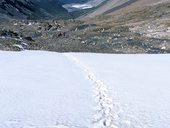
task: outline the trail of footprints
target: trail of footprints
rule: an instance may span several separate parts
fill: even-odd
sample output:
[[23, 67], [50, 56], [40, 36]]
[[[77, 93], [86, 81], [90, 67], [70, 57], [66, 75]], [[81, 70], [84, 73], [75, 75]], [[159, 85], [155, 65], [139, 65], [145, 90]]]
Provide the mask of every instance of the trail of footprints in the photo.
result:
[[75, 57], [72, 55], [68, 54], [64, 54], [68, 59], [75, 63], [78, 67], [82, 69], [85, 74], [87, 78], [93, 85], [94, 96], [93, 96], [97, 105], [96, 104], [95, 112], [96, 110], [94, 117], [93, 124], [93, 128], [118, 128], [118, 125], [116, 123], [117, 114], [114, 114], [114, 110], [113, 112], [114, 107], [113, 100], [109, 93], [109, 92], [108, 88], [106, 84], [100, 80], [97, 79], [93, 72], [92, 72], [81, 62]]

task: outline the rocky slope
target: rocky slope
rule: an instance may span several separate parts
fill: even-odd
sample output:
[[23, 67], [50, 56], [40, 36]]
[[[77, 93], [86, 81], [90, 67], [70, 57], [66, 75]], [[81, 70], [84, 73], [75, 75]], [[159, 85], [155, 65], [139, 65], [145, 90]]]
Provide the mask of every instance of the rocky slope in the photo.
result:
[[106, 12], [116, 8], [122, 5], [126, 5], [132, 2], [132, 3], [136, 1], [137, 0], [107, 0], [105, 4], [102, 6], [98, 8], [91, 13], [90, 13], [85, 17], [88, 18], [92, 18], [99, 15], [104, 14]]
[[158, 1], [150, 0], [138, 0], [138, 1], [118, 9], [113, 8], [106, 13], [93, 18], [87, 18], [76, 20], [48, 20], [44, 21], [34, 20], [15, 20], [8, 22], [1, 22], [0, 27], [0, 50], [22, 50], [26, 49], [43, 50], [47, 50], [61, 52], [89, 52], [112, 53], [170, 53], [170, 3], [165, 0]]
[[57, 20], [57, 18], [69, 17], [67, 10], [62, 7], [62, 3], [58, 1], [54, 0], [4, 0], [0, 1], [0, 17], [1, 21], [3, 19], [43, 19], [54, 18], [54, 16]]

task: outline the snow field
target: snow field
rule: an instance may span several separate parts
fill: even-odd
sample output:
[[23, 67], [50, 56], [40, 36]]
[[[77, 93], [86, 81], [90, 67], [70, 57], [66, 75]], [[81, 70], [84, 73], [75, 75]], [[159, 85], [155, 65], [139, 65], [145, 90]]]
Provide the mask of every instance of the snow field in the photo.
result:
[[170, 128], [170, 95], [169, 91], [170, 87], [170, 55], [115, 55], [111, 54], [73, 53], [57, 53], [37, 51], [9, 52], [4, 52], [0, 51], [0, 128]]
[[60, 127], [79, 128], [90, 127], [93, 114], [93, 109], [92, 88], [88, 81], [84, 78], [81, 72], [75, 65], [71, 63], [61, 54], [57, 53], [28, 51], [22, 52], [0, 52], [0, 113], [0, 128], [56, 128]]

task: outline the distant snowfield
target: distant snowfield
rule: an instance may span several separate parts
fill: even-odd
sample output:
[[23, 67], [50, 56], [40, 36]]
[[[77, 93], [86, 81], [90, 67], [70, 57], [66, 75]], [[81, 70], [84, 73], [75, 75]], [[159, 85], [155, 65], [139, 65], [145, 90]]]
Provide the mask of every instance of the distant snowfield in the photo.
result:
[[87, 4], [76, 4], [71, 6], [74, 8], [83, 9], [92, 8], [92, 6]]
[[170, 55], [121, 55], [101, 54], [79, 53], [58, 53], [37, 51], [7, 52], [0, 51], [0, 128], [170, 128], [170, 81]]
[[107, 0], [91, 0], [86, 3], [82, 4], [77, 4], [71, 3], [73, 4], [66, 4], [62, 6], [70, 12], [76, 11], [79, 10], [87, 9], [95, 7], [99, 5], [103, 2]]
[[88, 4], [66, 4], [62, 6], [70, 12], [76, 11], [79, 10], [88, 9], [94, 7], [92, 5]]

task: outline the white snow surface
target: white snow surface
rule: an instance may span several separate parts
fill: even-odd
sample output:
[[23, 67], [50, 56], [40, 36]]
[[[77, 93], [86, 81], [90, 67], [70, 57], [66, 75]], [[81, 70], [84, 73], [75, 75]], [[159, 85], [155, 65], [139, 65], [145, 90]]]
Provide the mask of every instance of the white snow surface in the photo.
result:
[[77, 68], [74, 64], [68, 61], [62, 54], [46, 52], [31, 52], [28, 51], [24, 52], [0, 52], [0, 128], [61, 128], [65, 128], [66, 126], [70, 128], [81, 128], [90, 127], [92, 115], [93, 115], [92, 110], [93, 100], [91, 97], [91, 87], [89, 83], [81, 74], [81, 70]]
[[71, 4], [66, 4], [62, 6], [70, 12], [79, 10], [91, 8], [95, 7], [99, 5], [103, 2], [107, 0], [91, 0], [87, 2], [82, 4], [73, 3]]
[[170, 55], [166, 54], [162, 55], [125, 55], [103, 54], [81, 53], [60, 53], [37, 51], [9, 52], [0, 51], [0, 128], [170, 128], [170, 81]]
[[87, 4], [76, 4], [71, 6], [74, 8], [83, 9], [92, 8], [92, 6]]

